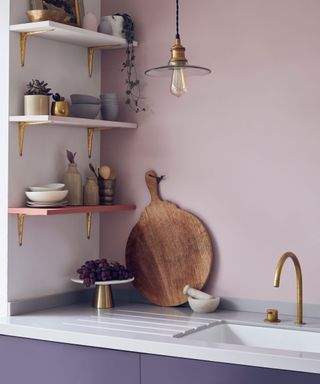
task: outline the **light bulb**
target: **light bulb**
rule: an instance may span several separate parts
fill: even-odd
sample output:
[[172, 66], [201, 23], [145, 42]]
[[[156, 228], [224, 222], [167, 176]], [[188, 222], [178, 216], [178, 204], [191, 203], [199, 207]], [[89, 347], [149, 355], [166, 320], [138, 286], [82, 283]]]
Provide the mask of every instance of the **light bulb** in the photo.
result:
[[184, 69], [180, 68], [178, 68], [173, 70], [170, 90], [173, 95], [179, 97], [183, 95], [183, 94], [187, 92]]

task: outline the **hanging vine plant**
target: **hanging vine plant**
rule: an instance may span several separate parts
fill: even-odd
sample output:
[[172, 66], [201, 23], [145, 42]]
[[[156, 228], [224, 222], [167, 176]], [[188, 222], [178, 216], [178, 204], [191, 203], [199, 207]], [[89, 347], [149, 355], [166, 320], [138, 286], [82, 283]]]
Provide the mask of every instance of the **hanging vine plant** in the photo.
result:
[[119, 13], [115, 16], [122, 16], [124, 21], [123, 24], [123, 33], [127, 42], [126, 55], [125, 59], [122, 64], [121, 72], [125, 72], [127, 76], [126, 79], [126, 99], [125, 103], [132, 109], [137, 113], [141, 112], [146, 111], [146, 108], [142, 105], [141, 101], [141, 97], [140, 82], [137, 76], [137, 73], [135, 65], [135, 58], [136, 58], [134, 50], [134, 34], [135, 32], [134, 23], [131, 17], [127, 14], [119, 14]]

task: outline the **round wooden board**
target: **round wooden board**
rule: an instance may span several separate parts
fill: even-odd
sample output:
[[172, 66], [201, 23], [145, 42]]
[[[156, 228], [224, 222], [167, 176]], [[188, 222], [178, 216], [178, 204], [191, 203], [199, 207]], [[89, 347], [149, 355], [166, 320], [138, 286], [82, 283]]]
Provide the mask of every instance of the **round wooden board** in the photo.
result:
[[157, 176], [154, 171], [147, 171], [146, 176], [146, 182], [151, 195], [151, 202], [142, 213], [138, 222], [131, 232], [126, 247], [126, 260], [127, 266], [133, 273], [135, 277], [134, 286], [152, 303], [163, 306], [177, 306], [186, 302], [187, 298], [182, 292], [185, 285], [190, 284], [193, 288], [202, 289], [210, 272], [213, 258], [210, 238], [204, 226], [196, 216], [179, 208], [174, 204], [161, 200], [158, 194]]

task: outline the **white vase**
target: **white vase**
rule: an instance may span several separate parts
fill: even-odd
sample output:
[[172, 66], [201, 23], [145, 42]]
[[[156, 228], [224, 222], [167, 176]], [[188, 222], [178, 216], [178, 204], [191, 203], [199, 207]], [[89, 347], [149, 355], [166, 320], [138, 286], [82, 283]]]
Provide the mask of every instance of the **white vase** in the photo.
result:
[[112, 35], [115, 36], [120, 37], [124, 37], [123, 28], [123, 26], [124, 20], [122, 16], [114, 15], [110, 16], [106, 16], [107, 19], [111, 25], [112, 29]]
[[98, 19], [96, 15], [91, 12], [89, 12], [84, 16], [83, 23], [83, 28], [89, 30], [95, 31], [96, 32], [98, 28]]
[[24, 98], [24, 114], [27, 115], [49, 115], [49, 106], [50, 96], [40, 95], [25, 95]]

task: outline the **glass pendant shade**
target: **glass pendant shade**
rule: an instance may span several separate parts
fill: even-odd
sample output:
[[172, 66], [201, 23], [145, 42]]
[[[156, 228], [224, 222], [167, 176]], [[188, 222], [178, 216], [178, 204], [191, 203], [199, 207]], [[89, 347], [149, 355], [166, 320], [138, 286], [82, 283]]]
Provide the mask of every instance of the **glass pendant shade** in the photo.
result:
[[207, 75], [211, 73], [210, 69], [198, 66], [193, 65], [189, 65], [185, 55], [185, 48], [182, 46], [179, 31], [179, 2], [180, 1], [176, 0], [177, 8], [177, 24], [176, 26], [177, 28], [175, 44], [171, 47], [171, 58], [167, 65], [157, 67], [149, 69], [145, 71], [145, 75], [156, 77], [166, 77], [171, 76], [170, 93], [178, 97], [182, 96], [187, 91], [186, 84], [186, 76], [200, 76]]

